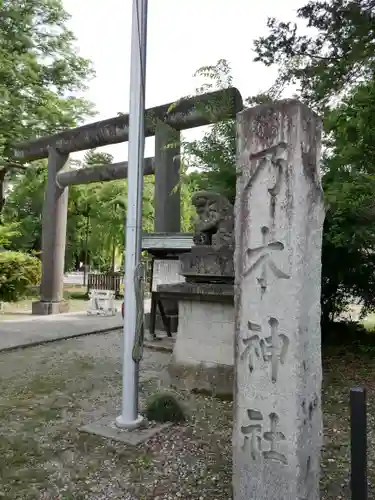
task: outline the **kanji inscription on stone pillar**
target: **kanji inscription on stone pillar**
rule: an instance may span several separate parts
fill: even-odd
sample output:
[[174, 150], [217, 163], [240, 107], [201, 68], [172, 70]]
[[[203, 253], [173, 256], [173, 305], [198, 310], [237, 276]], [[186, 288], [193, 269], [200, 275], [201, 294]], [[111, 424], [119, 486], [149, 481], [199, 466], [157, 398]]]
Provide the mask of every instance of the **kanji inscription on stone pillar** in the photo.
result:
[[321, 257], [322, 230], [324, 219], [324, 203], [319, 170], [321, 121], [311, 110], [298, 101], [288, 100], [244, 110], [237, 118], [238, 150], [236, 208], [236, 242], [235, 259], [236, 281], [236, 363], [235, 418], [233, 436], [233, 480], [234, 500], [276, 500], [319, 500], [319, 459], [322, 435], [320, 321]]
[[265, 336], [261, 336], [262, 330], [261, 326], [250, 321], [248, 323], [248, 329], [251, 334], [242, 338], [242, 341], [245, 346], [241, 356], [243, 358], [247, 356], [250, 373], [252, 373], [256, 365], [255, 357], [256, 357], [271, 365], [271, 378], [273, 382], [277, 382], [277, 377], [279, 364], [284, 364], [286, 359], [289, 343], [289, 338], [284, 334], [278, 334], [278, 319], [271, 317], [269, 320], [269, 326], [270, 334]]

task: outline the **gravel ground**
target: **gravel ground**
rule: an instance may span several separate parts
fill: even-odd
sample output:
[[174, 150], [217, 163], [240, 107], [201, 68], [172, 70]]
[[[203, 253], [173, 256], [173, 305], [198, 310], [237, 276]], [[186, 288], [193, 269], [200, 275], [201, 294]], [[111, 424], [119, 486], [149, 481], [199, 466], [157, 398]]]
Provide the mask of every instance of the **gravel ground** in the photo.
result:
[[[187, 425], [173, 427], [136, 448], [79, 432], [78, 427], [108, 414], [116, 415], [120, 402], [120, 388], [121, 372], [120, 345], [121, 333], [114, 332], [106, 335], [96, 335], [0, 355], [0, 496], [6, 499], [81, 500], [122, 499], [127, 500], [160, 499], [231, 499], [230, 487], [231, 475], [231, 403], [195, 396], [186, 403], [190, 419]], [[170, 354], [145, 350], [140, 383], [142, 401], [159, 387]]]
[[[172, 427], [137, 448], [78, 432], [78, 427], [108, 414], [116, 414], [120, 404], [120, 386], [121, 372], [120, 349], [121, 332], [104, 335], [96, 335], [13, 352], [0, 354], [0, 498], [22, 500], [98, 500], [111, 499], [134, 500], [174, 500], [179, 498], [187, 500], [231, 500], [231, 427], [232, 404], [203, 396], [191, 396], [185, 402], [189, 416], [188, 424]], [[369, 425], [374, 424], [371, 409], [373, 403], [375, 372], [374, 363], [348, 356], [331, 356], [326, 360], [324, 401], [325, 417], [325, 445], [322, 457], [323, 474], [321, 499], [328, 500], [350, 499], [348, 485], [349, 469], [348, 392], [350, 387], [359, 384], [366, 385], [369, 390]], [[141, 401], [157, 389], [164, 378], [164, 370], [169, 358], [168, 354], [146, 350], [141, 371]], [[369, 473], [370, 483], [375, 480], [372, 429], [369, 435]]]

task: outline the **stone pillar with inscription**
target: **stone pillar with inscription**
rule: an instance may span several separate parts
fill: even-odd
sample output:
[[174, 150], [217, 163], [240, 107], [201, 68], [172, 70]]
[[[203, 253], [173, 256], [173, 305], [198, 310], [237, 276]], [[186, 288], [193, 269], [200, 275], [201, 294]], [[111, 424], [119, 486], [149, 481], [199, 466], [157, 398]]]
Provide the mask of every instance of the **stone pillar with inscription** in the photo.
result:
[[239, 113], [237, 121], [238, 141], [238, 176], [236, 201], [235, 300], [236, 320], [235, 361], [236, 365], [235, 388], [235, 418], [233, 436], [233, 483], [235, 500], [319, 500], [319, 464], [322, 435], [321, 390], [322, 371], [321, 366], [320, 302], [321, 284], [321, 253], [324, 204], [319, 172], [321, 121], [311, 110], [298, 101], [286, 100], [251, 108]]

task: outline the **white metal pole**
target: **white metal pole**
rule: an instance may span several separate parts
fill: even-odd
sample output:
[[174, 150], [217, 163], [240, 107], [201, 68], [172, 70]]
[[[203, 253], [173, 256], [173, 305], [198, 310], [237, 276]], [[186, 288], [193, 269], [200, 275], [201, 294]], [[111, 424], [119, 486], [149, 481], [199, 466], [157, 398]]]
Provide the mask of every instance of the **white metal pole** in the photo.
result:
[[134, 280], [135, 269], [140, 262], [141, 256], [142, 214], [143, 166], [145, 135], [144, 130], [145, 94], [147, 28], [147, 14], [148, 0], [133, 0], [132, 19], [131, 62], [130, 89], [129, 130], [128, 170], [128, 198], [126, 228], [126, 248], [124, 308], [123, 370], [122, 414], [115, 420], [118, 427], [130, 429], [138, 427], [142, 421], [142, 417], [138, 413], [138, 364], [133, 361], [132, 354], [136, 331], [136, 300]]

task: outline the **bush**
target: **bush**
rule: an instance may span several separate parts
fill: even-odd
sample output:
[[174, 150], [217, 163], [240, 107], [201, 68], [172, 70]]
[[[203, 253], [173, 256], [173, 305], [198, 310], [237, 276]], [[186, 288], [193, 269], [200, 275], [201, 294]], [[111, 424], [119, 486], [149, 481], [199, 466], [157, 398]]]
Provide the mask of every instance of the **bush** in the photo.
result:
[[4, 251], [0, 253], [0, 301], [9, 302], [17, 301], [26, 296], [30, 287], [39, 285], [41, 277], [41, 263], [39, 259], [30, 255], [20, 252]]
[[151, 396], [146, 403], [146, 419], [159, 422], [172, 422], [176, 423], [185, 421], [186, 417], [183, 407], [173, 393], [165, 392], [158, 392]]

